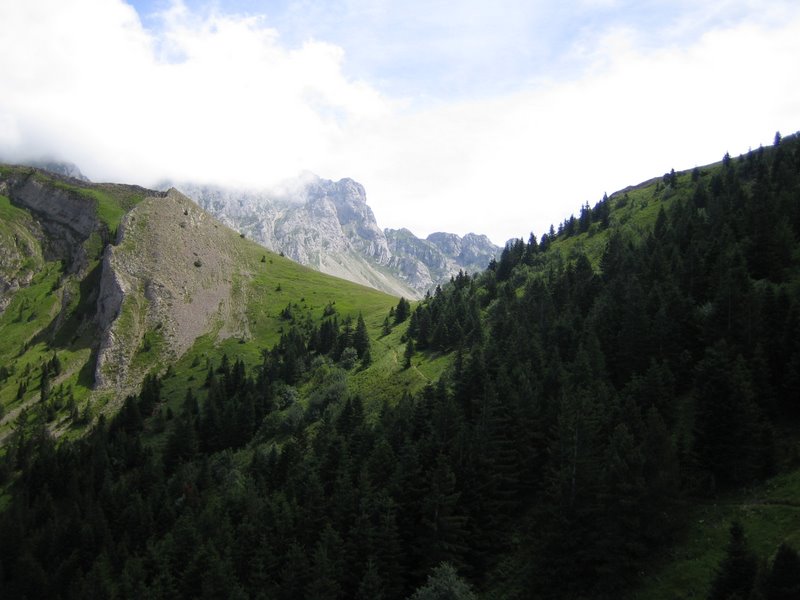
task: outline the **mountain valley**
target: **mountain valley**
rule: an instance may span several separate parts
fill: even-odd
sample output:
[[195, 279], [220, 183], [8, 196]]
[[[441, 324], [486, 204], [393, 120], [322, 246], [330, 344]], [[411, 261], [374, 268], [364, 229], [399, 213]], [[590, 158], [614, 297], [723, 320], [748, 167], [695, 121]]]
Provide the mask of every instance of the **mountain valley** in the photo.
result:
[[484, 236], [435, 233], [422, 240], [405, 230], [380, 230], [359, 183], [308, 178], [279, 197], [190, 185], [161, 191], [120, 184], [98, 184], [33, 167], [0, 165], [0, 586], [4, 597], [307, 598], [611, 598], [790, 598], [800, 587], [800, 514], [797, 510], [800, 476], [800, 136], [794, 134], [745, 155], [685, 171], [671, 171], [605, 197], [542, 234], [512, 240], [499, 253]]

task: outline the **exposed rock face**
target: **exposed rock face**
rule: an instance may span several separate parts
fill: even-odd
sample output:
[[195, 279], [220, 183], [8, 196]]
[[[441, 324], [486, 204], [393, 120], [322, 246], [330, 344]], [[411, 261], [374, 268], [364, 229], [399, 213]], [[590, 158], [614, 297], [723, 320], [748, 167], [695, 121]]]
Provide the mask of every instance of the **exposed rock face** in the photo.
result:
[[87, 261], [83, 244], [95, 231], [106, 242], [110, 236], [108, 229], [98, 218], [96, 209], [93, 204], [73, 191], [59, 188], [38, 179], [34, 170], [26, 175], [12, 178], [7, 182], [8, 194], [13, 204], [28, 210], [40, 225], [45, 237], [44, 251], [46, 260], [64, 260], [69, 273], [77, 273], [85, 267]]
[[238, 236], [229, 229], [218, 225], [212, 217], [176, 190], [170, 190], [165, 197], [147, 197], [124, 217], [116, 245], [107, 246], [103, 259], [103, 267], [97, 303], [97, 318], [102, 334], [95, 372], [96, 387], [124, 390], [136, 384], [144, 374], [137, 371], [137, 356], [146, 346], [149, 356], [155, 351], [162, 361], [175, 361], [200, 337], [217, 327], [227, 335], [247, 336], [247, 321], [242, 314], [244, 303], [234, 304], [232, 289], [239, 272], [235, 252]]
[[115, 269], [115, 262], [113, 258], [114, 250], [109, 244], [106, 248], [103, 258], [103, 265], [97, 301], [97, 311], [96, 316], [101, 335], [95, 367], [95, 388], [103, 388], [124, 380], [125, 366], [131, 358], [130, 345], [112, 326], [115, 320], [120, 316], [125, 295], [130, 292], [129, 286], [119, 275]]
[[[0, 182], [0, 194], [6, 197], [17, 214], [0, 228], [0, 314], [7, 307], [16, 291], [29, 285], [45, 261], [59, 260], [63, 262], [65, 276], [83, 276], [88, 265], [87, 242], [93, 235], [98, 248], [110, 238], [108, 228], [98, 217], [95, 204], [77, 191], [73, 184], [82, 182], [67, 177], [44, 174], [34, 168], [8, 167]], [[66, 302], [70, 299], [66, 295], [62, 300]]]
[[392, 264], [402, 277], [417, 289], [426, 290], [446, 282], [461, 270], [472, 273], [484, 270], [492, 258], [497, 258], [501, 249], [493, 245], [486, 236], [470, 233], [462, 238], [456, 234], [439, 232], [431, 234], [424, 240], [416, 237], [407, 229], [394, 230], [386, 228], [385, 233], [389, 242], [389, 246], [396, 258]]
[[[45, 237], [39, 223], [26, 213], [14, 222], [0, 223], [0, 315], [4, 312], [16, 291], [29, 285], [33, 278], [35, 273], [43, 261], [41, 247]], [[8, 196], [8, 187], [5, 181], [0, 181], [0, 195]]]
[[427, 240], [435, 245], [447, 256], [451, 258], [466, 271], [474, 272], [486, 269], [492, 258], [497, 259], [502, 249], [494, 245], [487, 236], [473, 233], [468, 233], [462, 238], [454, 234], [438, 232], [428, 236]]
[[418, 239], [408, 230], [380, 230], [371, 207], [367, 205], [364, 187], [350, 178], [335, 182], [307, 174], [277, 191], [242, 191], [208, 186], [180, 185], [183, 191], [221, 221], [270, 249], [323, 272], [376, 288], [394, 295], [417, 298], [463, 269], [472, 272], [484, 269], [492, 257], [498, 256], [501, 249], [493, 246], [485, 236], [467, 235], [463, 239], [453, 234], [432, 234], [436, 236], [451, 236], [452, 254], [436, 241]]

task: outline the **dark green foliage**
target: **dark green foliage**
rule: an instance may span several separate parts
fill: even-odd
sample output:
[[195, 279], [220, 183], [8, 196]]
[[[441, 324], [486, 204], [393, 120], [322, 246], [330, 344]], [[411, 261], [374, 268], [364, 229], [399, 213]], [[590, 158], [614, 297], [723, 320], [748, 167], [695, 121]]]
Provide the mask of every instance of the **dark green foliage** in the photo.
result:
[[362, 315], [359, 313], [355, 330], [353, 334], [352, 345], [355, 349], [359, 358], [363, 358], [364, 354], [369, 351], [370, 343], [368, 332]]
[[405, 362], [403, 367], [407, 369], [411, 367], [411, 360], [415, 352], [415, 348], [413, 340], [409, 339], [406, 344], [404, 355]]
[[50, 375], [49, 371], [47, 367], [43, 367], [40, 378], [40, 402], [45, 403], [49, 397], [50, 391]]
[[780, 544], [764, 582], [763, 597], [767, 600], [788, 600], [800, 598], [800, 558], [795, 550], [786, 544]]
[[445, 562], [441, 564], [431, 573], [425, 586], [418, 588], [409, 600], [476, 600], [477, 597], [468, 584], [459, 577], [452, 565]]
[[410, 302], [404, 298], [401, 298], [398, 303], [394, 312], [394, 323], [399, 324], [403, 322], [407, 319], [410, 314], [411, 310], [410, 306]]
[[764, 449], [764, 426], [761, 422], [761, 414], [755, 402], [751, 376], [742, 356], [732, 357], [725, 343], [721, 342], [707, 349], [704, 357], [697, 366], [696, 393], [695, 452], [704, 471], [712, 475], [715, 481], [727, 486], [752, 481], [769, 466], [769, 458], [762, 455], [760, 451]]
[[[746, 159], [727, 158], [707, 189], [697, 170], [693, 200], [660, 207], [651, 232], [639, 238], [611, 230], [598, 276], [585, 255], [574, 249], [568, 261], [548, 251], [552, 242], [588, 231], [592, 222], [608, 223], [607, 198], [592, 211], [585, 204], [578, 219], [567, 219], [558, 231], [543, 235], [536, 254], [519, 240], [508, 243], [499, 261], [465, 288], [450, 287], [417, 305], [408, 332], [419, 350], [458, 348], [453, 385], [467, 422], [486, 425], [497, 397], [509, 419], [501, 429], [510, 447], [529, 452], [524, 463], [539, 476], [532, 477], [507, 457], [497, 454], [485, 474], [476, 465], [492, 456], [485, 445], [470, 461], [470, 485], [482, 491], [469, 520], [498, 537], [474, 535], [469, 561], [483, 570], [491, 561], [478, 547], [502, 547], [502, 519], [491, 527], [487, 514], [515, 514], [521, 506], [508, 489], [538, 505], [527, 513], [531, 523], [524, 560], [540, 566], [531, 569], [528, 585], [547, 594], [582, 595], [589, 585], [596, 596], [608, 595], [636, 577], [636, 564], [674, 533], [684, 489], [693, 494], [711, 494], [763, 478], [775, 470], [773, 431], [776, 415], [798, 415], [786, 392], [799, 393], [795, 364], [797, 341], [785, 332], [796, 331], [800, 304], [790, 280], [798, 275], [798, 265], [788, 248], [795, 248], [800, 232], [796, 202], [779, 198], [766, 182], [780, 156], [753, 153]], [[455, 322], [464, 332], [469, 326], [463, 311], [456, 317], [455, 305], [468, 306], [477, 299], [487, 312], [476, 337], [486, 342], [476, 345], [470, 335], [451, 335]], [[781, 170], [782, 184], [800, 192], [800, 164], [791, 174]], [[789, 222], [793, 222], [791, 234], [758, 234]], [[661, 183], [675, 191], [678, 174], [671, 170]], [[752, 187], [747, 177], [765, 177], [764, 185]], [[502, 510], [489, 510], [493, 496], [502, 501]], [[527, 414], [528, 431], [516, 430]], [[772, 170], [756, 167], [772, 159]], [[603, 573], [599, 582], [589, 574]]]
[[340, 359], [340, 363], [342, 367], [346, 370], [352, 369], [355, 365], [358, 358], [358, 353], [354, 347], [348, 346], [342, 351]]
[[371, 352], [369, 347], [367, 347], [361, 356], [361, 360], [362, 368], [366, 368], [371, 364], [372, 360]]
[[[207, 365], [204, 387], [186, 390], [184, 403], [165, 421], [160, 380], [148, 376], [138, 397], [129, 397], [113, 419], [100, 418], [86, 438], [56, 443], [31, 410], [19, 413], [0, 462], [0, 478], [9, 494], [0, 518], [0, 584], [4, 597], [312, 598], [474, 598], [474, 589], [496, 598], [618, 598], [681, 531], [689, 498], [713, 501], [717, 491], [748, 485], [775, 470], [774, 427], [793, 426], [800, 414], [800, 301], [797, 291], [800, 226], [800, 142], [794, 137], [698, 175], [691, 184], [672, 171], [659, 182], [658, 210], [644, 233], [616, 227], [616, 207], [640, 203], [640, 197], [604, 199], [536, 239], [512, 241], [484, 274], [459, 274], [414, 307], [402, 298], [383, 325], [407, 321], [405, 364], [452, 351], [452, 368], [418, 394], [383, 405], [348, 393], [346, 368], [369, 364], [371, 350], [365, 322], [338, 317], [331, 301], [317, 323], [288, 303], [282, 337], [251, 370], [235, 355]], [[767, 599], [797, 596], [797, 554], [783, 546], [759, 577], [740, 528], [735, 528], [714, 584], [714, 598], [755, 591]], [[60, 398], [55, 357], [5, 381], [22, 391], [45, 372], [52, 382], [44, 410]], [[562, 254], [562, 241], [570, 236], [607, 236], [603, 256], [586, 255], [577, 242]]]
[[709, 594], [709, 600], [729, 600], [733, 598], [748, 599], [755, 581], [758, 566], [756, 557], [749, 549], [746, 542], [743, 529], [739, 523], [732, 523], [730, 530], [730, 537], [725, 556], [718, 569]]

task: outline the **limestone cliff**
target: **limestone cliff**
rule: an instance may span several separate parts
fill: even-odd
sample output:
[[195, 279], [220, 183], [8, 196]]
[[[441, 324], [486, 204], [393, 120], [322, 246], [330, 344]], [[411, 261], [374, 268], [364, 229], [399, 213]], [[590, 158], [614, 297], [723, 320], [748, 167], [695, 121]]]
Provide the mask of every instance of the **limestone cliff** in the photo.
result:
[[218, 219], [266, 247], [323, 272], [376, 288], [394, 295], [410, 298], [419, 298], [437, 285], [445, 283], [460, 270], [478, 271], [484, 269], [490, 260], [497, 257], [501, 249], [492, 245], [485, 236], [467, 235], [463, 239], [453, 234], [432, 234], [452, 236], [455, 241], [444, 248], [437, 239], [421, 240], [407, 230], [381, 230], [368, 203], [363, 185], [346, 178], [335, 182], [306, 174], [271, 191], [257, 191], [185, 184], [178, 186]]
[[233, 301], [233, 287], [239, 269], [235, 254], [236, 233], [220, 224], [188, 198], [173, 189], [163, 197], [147, 197], [127, 214], [121, 224], [116, 245], [107, 246], [103, 259], [103, 267], [97, 306], [97, 317], [102, 333], [95, 372], [96, 386], [123, 389], [136, 383], [153, 364], [171, 362], [178, 358], [203, 334], [223, 330], [229, 335], [247, 337], [247, 321], [240, 312], [241, 304]]
[[6, 184], [7, 192], [12, 204], [28, 211], [41, 228], [46, 260], [63, 260], [69, 273], [77, 273], [87, 266], [87, 256], [84, 244], [93, 233], [97, 233], [101, 240], [107, 241], [110, 237], [109, 229], [98, 216], [96, 207], [77, 191], [67, 186], [69, 179], [43, 178], [37, 170], [29, 169], [19, 171], [7, 179]]

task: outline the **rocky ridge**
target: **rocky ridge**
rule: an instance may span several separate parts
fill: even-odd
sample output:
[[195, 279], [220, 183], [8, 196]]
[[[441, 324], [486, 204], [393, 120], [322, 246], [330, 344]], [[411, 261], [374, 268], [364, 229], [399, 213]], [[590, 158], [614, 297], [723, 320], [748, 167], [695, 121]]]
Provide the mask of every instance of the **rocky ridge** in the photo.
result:
[[[28, 170], [10, 178], [4, 183], [6, 190], [14, 205], [27, 210], [31, 215], [42, 233], [41, 237], [46, 260], [63, 260], [69, 273], [77, 273], [87, 266], [87, 258], [84, 244], [93, 233], [106, 241], [111, 236], [108, 228], [98, 216], [95, 206], [78, 193], [66, 187], [59, 187], [37, 176], [38, 171]], [[63, 178], [67, 183], [70, 178]]]
[[[236, 233], [218, 225], [215, 219], [174, 188], [163, 197], [151, 196], [141, 201], [121, 222], [116, 244], [106, 246], [97, 305], [97, 320], [102, 333], [95, 371], [96, 386], [122, 389], [142, 378], [140, 364], [150, 366], [154, 356], [160, 361], [173, 361], [184, 353], [197, 338], [217, 327], [228, 335], [247, 336], [247, 322], [241, 310], [242, 303], [233, 302], [233, 286], [240, 267], [235, 255]], [[142, 354], [149, 354], [149, 361], [139, 360]]]
[[362, 185], [350, 179], [343, 179], [335, 182], [307, 174], [272, 191], [257, 191], [188, 184], [177, 185], [183, 192], [221, 221], [269, 249], [280, 252], [298, 262], [326, 273], [376, 288], [394, 295], [418, 298], [438, 285], [446, 282], [460, 270], [473, 272], [484, 269], [492, 258], [498, 257], [501, 249], [495, 246], [484, 236], [469, 234], [462, 238], [454, 234], [434, 233], [425, 240], [416, 237], [409, 230], [381, 230], [371, 209], [367, 204], [365, 191]]

